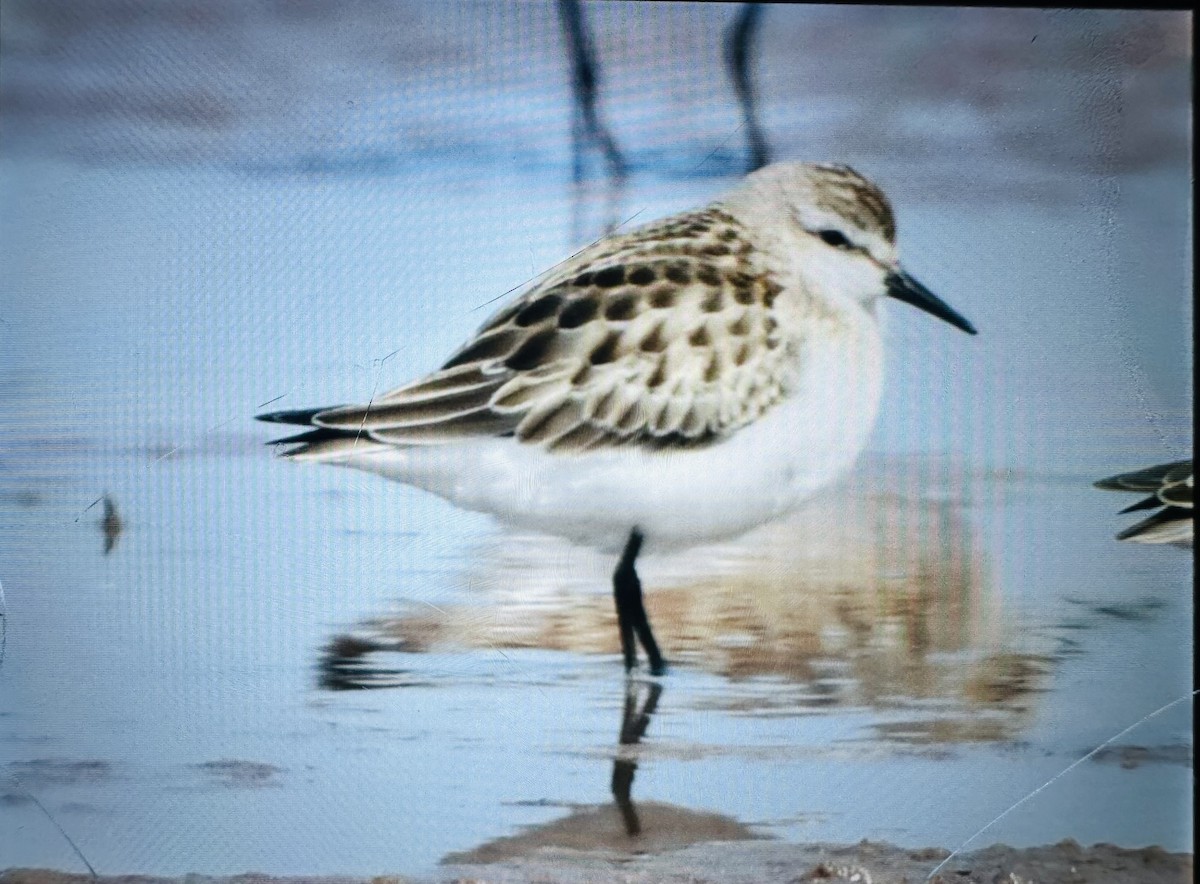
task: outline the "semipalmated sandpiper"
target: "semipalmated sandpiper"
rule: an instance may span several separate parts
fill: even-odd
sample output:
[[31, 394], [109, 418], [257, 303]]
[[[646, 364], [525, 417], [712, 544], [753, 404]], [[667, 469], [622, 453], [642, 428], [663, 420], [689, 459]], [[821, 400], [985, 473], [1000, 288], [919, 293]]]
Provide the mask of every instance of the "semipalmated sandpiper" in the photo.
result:
[[642, 547], [678, 547], [734, 536], [783, 514], [848, 468], [862, 449], [874, 422], [881, 394], [883, 355], [878, 315], [885, 295], [907, 302], [973, 335], [972, 325], [899, 267], [893, 213], [883, 191], [847, 166], [787, 163], [759, 169], [720, 201], [600, 240], [555, 268], [504, 307], [438, 370], [365, 404], [263, 414], [263, 420], [308, 426], [310, 430], [277, 442], [294, 444], [285, 456], [360, 468], [431, 491], [462, 507], [621, 555], [613, 584], [626, 669], [636, 664], [636, 634], [654, 674], [665, 668], [646, 615], [634, 562]]

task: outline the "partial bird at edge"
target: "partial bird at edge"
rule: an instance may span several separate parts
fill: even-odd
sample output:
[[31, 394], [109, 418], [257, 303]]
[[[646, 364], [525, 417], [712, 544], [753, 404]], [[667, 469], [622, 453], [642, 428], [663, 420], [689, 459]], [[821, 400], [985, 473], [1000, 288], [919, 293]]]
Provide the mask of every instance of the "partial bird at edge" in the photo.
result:
[[1096, 482], [1094, 486], [1101, 489], [1148, 494], [1145, 498], [1120, 511], [1122, 514], [1149, 509], [1157, 509], [1152, 515], [1117, 534], [1115, 539], [1148, 544], [1173, 544], [1191, 546], [1194, 541], [1194, 520], [1193, 497], [1194, 476], [1193, 461], [1189, 459], [1155, 466], [1131, 472], [1118, 474]]

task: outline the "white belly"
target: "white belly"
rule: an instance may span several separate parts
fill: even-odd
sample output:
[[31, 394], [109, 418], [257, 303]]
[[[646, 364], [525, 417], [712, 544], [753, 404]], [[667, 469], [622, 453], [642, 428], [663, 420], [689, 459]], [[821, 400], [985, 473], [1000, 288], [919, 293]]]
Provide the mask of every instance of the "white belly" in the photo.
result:
[[702, 449], [648, 452], [629, 448], [575, 455], [555, 455], [509, 438], [493, 438], [448, 445], [401, 448], [376, 448], [341, 463], [381, 474], [433, 492], [463, 508], [489, 513], [509, 524], [554, 534], [603, 550], [620, 550], [635, 525], [645, 534], [647, 549], [678, 547], [735, 536], [779, 516], [845, 471], [865, 446], [877, 413], [882, 381], [882, 347], [874, 322], [863, 323], [853, 341], [813, 342], [804, 350], [804, 363], [791, 397], [723, 442]]

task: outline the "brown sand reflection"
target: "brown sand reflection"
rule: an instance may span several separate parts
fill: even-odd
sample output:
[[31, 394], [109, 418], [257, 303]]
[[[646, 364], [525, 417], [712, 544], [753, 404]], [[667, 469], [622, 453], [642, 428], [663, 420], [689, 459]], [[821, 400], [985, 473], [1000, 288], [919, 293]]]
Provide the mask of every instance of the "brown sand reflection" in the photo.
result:
[[[742, 714], [782, 714], [858, 708], [888, 712], [876, 733], [889, 742], [933, 743], [1012, 739], [1024, 724], [1053, 659], [1020, 647], [990, 582], [987, 561], [970, 517], [972, 503], [994, 486], [987, 476], [972, 476], [938, 461], [894, 461], [866, 466], [848, 483], [823, 495], [789, 517], [733, 542], [678, 553], [646, 556], [642, 567], [647, 609], [671, 664], [712, 671], [728, 680], [728, 690], [702, 702]], [[435, 609], [423, 605], [372, 621], [367, 630], [381, 645], [410, 652], [456, 647], [487, 649], [536, 648], [615, 656], [619, 650], [606, 558], [543, 536], [502, 534], [476, 556], [465, 580], [469, 591], [464, 602]]]

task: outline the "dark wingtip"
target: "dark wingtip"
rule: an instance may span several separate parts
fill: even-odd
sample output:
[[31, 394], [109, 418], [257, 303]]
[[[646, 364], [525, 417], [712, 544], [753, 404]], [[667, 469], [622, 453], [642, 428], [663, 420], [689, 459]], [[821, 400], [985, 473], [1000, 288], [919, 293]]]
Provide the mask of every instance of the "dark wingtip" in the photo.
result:
[[256, 415], [256, 419], [264, 422], [306, 427], [304, 431], [285, 437], [269, 440], [263, 444], [271, 446], [288, 445], [299, 445], [303, 447], [284, 452], [284, 454], [292, 454], [306, 450], [308, 446], [351, 434], [346, 431], [327, 428], [313, 425], [313, 419], [317, 414], [331, 410], [327, 407], [274, 412]]
[[1150, 496], [1139, 501], [1119, 511], [1119, 514], [1125, 514], [1137, 511], [1159, 507], [1164, 505], [1162, 500], [1155, 496]]
[[265, 422], [307, 426], [312, 424], [312, 418], [317, 414], [330, 409], [323, 407], [321, 408], [314, 408], [274, 412], [256, 415], [254, 419]]
[[1130, 540], [1142, 535], [1147, 534], [1165, 523], [1188, 520], [1193, 518], [1192, 510], [1176, 507], [1167, 507], [1128, 528], [1116, 535], [1116, 540]]
[[1140, 522], [1135, 525], [1116, 534], [1115, 539], [1119, 541], [1123, 541], [1132, 539], [1143, 533], [1145, 529], [1149, 527], [1145, 522]]
[[270, 440], [264, 444], [271, 445], [313, 443], [347, 435], [342, 431], [321, 428], [311, 430], [286, 437]]

